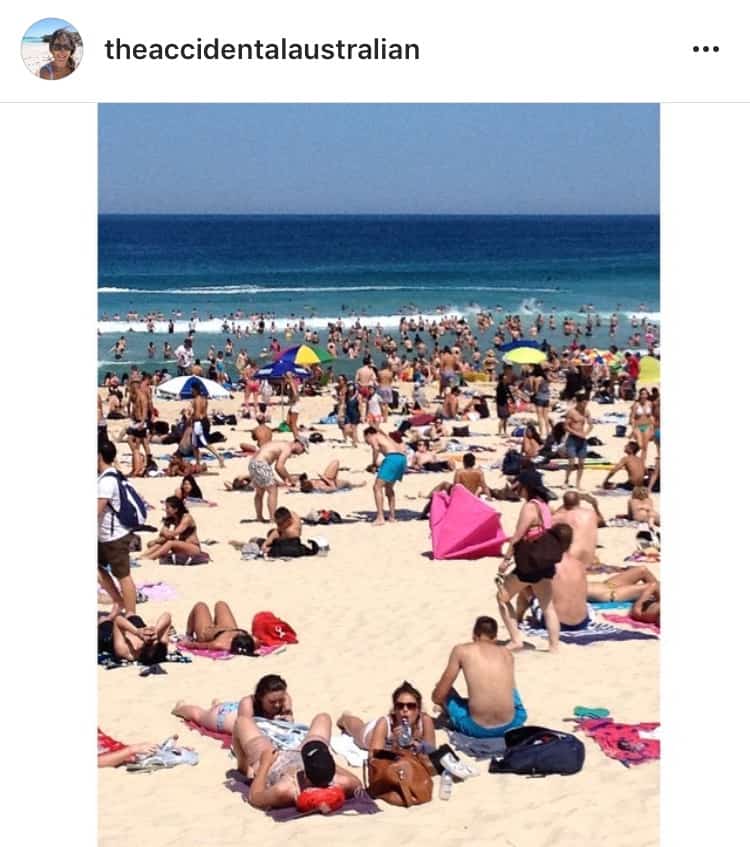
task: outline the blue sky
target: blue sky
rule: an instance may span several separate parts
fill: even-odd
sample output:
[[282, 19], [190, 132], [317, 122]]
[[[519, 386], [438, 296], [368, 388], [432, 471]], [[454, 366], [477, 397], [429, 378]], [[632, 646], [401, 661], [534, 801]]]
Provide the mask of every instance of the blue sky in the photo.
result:
[[99, 106], [99, 206], [102, 213], [341, 213], [574, 214], [657, 213], [659, 208], [659, 105], [538, 104], [534, 105], [404, 104], [347, 105], [287, 104], [106, 104]]
[[74, 27], [65, 20], [56, 18], [46, 18], [32, 24], [25, 34], [25, 37], [38, 37], [50, 34], [60, 28], [65, 28], [74, 31]]

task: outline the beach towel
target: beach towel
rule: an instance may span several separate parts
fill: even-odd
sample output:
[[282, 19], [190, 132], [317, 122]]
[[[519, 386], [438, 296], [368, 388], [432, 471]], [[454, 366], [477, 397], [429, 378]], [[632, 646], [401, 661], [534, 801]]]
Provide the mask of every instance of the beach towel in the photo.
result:
[[603, 719], [579, 719], [575, 721], [577, 730], [582, 730], [589, 737], [594, 739], [607, 756], [620, 762], [626, 767], [660, 759], [660, 741], [651, 734], [661, 725], [657, 722], [651, 723], [627, 724], [614, 722], [610, 717]]
[[214, 660], [228, 660], [234, 658], [235, 655], [225, 650], [203, 649], [196, 645], [183, 641], [180, 644], [180, 649], [198, 657], [206, 658]]
[[[342, 815], [355, 816], [365, 814], [374, 814], [382, 811], [371, 797], [364, 790], [358, 789], [352, 798], [348, 798], [340, 808], [327, 814], [326, 816]], [[265, 814], [277, 822], [285, 822], [298, 819], [319, 812], [301, 812], [295, 807], [287, 807], [279, 809], [268, 809]], [[243, 791], [247, 792], [246, 785]]]
[[183, 719], [183, 721], [190, 730], [198, 732], [200, 734], [214, 739], [220, 741], [223, 749], [230, 749], [232, 738], [231, 734], [217, 732], [205, 728], [193, 721], [188, 719]]
[[[658, 636], [648, 633], [621, 629], [605, 622], [591, 621], [586, 629], [575, 631], [564, 631], [560, 633], [560, 639], [563, 643], [574, 644], [581, 646], [585, 646], [599, 642], [610, 641], [655, 640]], [[540, 638], [548, 638], [547, 630], [524, 622], [520, 626], [521, 630], [528, 636]]]
[[143, 593], [149, 600], [166, 601], [173, 599], [177, 596], [177, 591], [171, 586], [164, 582], [159, 581], [153, 582], [138, 583], [137, 590]]
[[628, 615], [606, 613], [601, 616], [612, 623], [625, 624], [634, 628], [648, 631], [660, 635], [660, 627], [655, 624], [641, 622], [634, 619]]
[[490, 758], [504, 754], [506, 747], [506, 743], [504, 737], [488, 738], [475, 738], [452, 730], [448, 730], [449, 741], [452, 747], [456, 750], [479, 760]]
[[[124, 659], [120, 659], [113, 654], [106, 651], [100, 651], [97, 657], [98, 665], [103, 667], [108, 670], [113, 669], [131, 666], [153, 667], [155, 666], [143, 666], [140, 662], [136, 661], [132, 662]], [[167, 654], [167, 657], [162, 661], [170, 663], [192, 663], [191, 657], [184, 654], [178, 650]]]
[[611, 610], [618, 609], [629, 609], [632, 605], [632, 601], [604, 601], [600, 602], [592, 602], [588, 605], [591, 605], [595, 611]]
[[350, 735], [342, 733], [331, 738], [330, 746], [333, 751], [344, 758], [349, 766], [354, 767], [360, 767], [368, 760], [368, 752], [357, 746], [354, 740]]
[[189, 507], [203, 506], [208, 507], [218, 507], [218, 502], [208, 500], [204, 498], [196, 498], [188, 497], [185, 501], [186, 505]]
[[459, 483], [452, 487], [450, 494], [440, 491], [432, 495], [430, 518], [433, 558], [440, 560], [463, 558], [468, 559], [476, 559], [486, 556], [499, 556], [501, 545], [508, 537], [502, 529], [500, 514], [471, 493]]
[[660, 553], [656, 551], [652, 552], [647, 552], [639, 550], [625, 557], [624, 561], [631, 562], [638, 562], [655, 563], [660, 562]]

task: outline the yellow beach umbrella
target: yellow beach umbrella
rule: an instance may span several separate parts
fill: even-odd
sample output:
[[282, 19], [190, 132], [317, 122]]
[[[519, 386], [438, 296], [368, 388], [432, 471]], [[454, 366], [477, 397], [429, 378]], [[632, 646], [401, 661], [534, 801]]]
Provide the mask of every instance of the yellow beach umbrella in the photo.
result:
[[640, 359], [640, 370], [638, 380], [639, 383], [660, 383], [660, 361], [652, 356], [646, 356]]
[[547, 356], [542, 350], [531, 347], [517, 347], [504, 355], [503, 359], [506, 363], [517, 364], [538, 364], [547, 360]]

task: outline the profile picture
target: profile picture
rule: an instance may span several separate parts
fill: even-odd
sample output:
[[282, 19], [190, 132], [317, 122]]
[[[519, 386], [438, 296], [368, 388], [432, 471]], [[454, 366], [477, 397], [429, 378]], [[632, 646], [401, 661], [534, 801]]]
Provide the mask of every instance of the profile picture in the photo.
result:
[[53, 18], [45, 18], [34, 23], [25, 33], [22, 40], [22, 58], [27, 69], [33, 74], [43, 80], [57, 80], [65, 78], [74, 73], [80, 64], [83, 57], [83, 44], [79, 33], [72, 25], [63, 19]]

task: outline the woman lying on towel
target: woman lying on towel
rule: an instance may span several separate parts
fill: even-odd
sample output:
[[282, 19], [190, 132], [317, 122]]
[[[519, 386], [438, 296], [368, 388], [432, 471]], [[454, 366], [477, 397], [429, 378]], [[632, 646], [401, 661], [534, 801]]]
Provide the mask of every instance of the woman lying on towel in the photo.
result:
[[189, 499], [195, 499], [202, 500], [203, 496], [202, 491], [192, 474], [185, 474], [178, 489], [175, 490], [174, 496], [184, 502]]
[[174, 554], [189, 556], [196, 556], [202, 552], [195, 522], [182, 501], [178, 497], [172, 496], [165, 499], [165, 518], [161, 529], [158, 538], [148, 543], [148, 552], [143, 555], [145, 559], [157, 560], [162, 557]]
[[213, 618], [206, 603], [201, 601], [195, 604], [189, 614], [186, 625], [186, 633], [190, 645], [207, 650], [221, 650], [237, 655], [253, 655], [258, 645], [248, 631], [237, 626], [236, 620], [226, 601], [219, 601], [215, 604]]
[[367, 483], [363, 481], [358, 483], [351, 482], [350, 480], [339, 477], [339, 472], [340, 464], [338, 460], [333, 460], [325, 468], [322, 475], [312, 479], [308, 478], [307, 474], [303, 473], [299, 475], [298, 480], [301, 491], [305, 493], [318, 492], [324, 492], [326, 493], [366, 486]]
[[361, 749], [370, 751], [402, 746], [418, 751], [425, 751], [424, 745], [428, 745], [430, 753], [435, 747], [435, 728], [433, 718], [422, 710], [422, 697], [419, 691], [405, 680], [393, 693], [390, 712], [384, 716], [373, 719], [366, 723], [358, 717], [348, 712], [343, 712], [336, 724], [342, 732], [349, 734]]
[[645, 566], [634, 566], [614, 575], [603, 581], [596, 581], [588, 580], [587, 585], [587, 600], [591, 602], [615, 602], [636, 601], [648, 587], [658, 586], [658, 581], [654, 574]]
[[[261, 678], [257, 684], [254, 694], [244, 699], [252, 702], [252, 714], [256, 717], [280, 720], [293, 721], [292, 701], [287, 689], [287, 682], [277, 674], [270, 674]], [[236, 722], [238, 709], [241, 701], [222, 702], [215, 699], [208, 709], [178, 701], [171, 713], [183, 719], [189, 720], [212, 732], [232, 734]]]
[[166, 659], [168, 650], [169, 632], [171, 625], [171, 615], [164, 611], [153, 626], [149, 626], [137, 615], [126, 616], [118, 614], [110, 614], [98, 622], [98, 651], [108, 653], [116, 658], [127, 661], [137, 661], [145, 665], [158, 664]]

